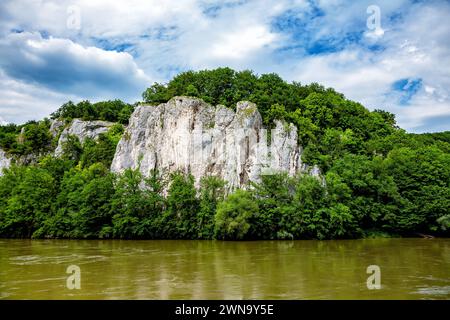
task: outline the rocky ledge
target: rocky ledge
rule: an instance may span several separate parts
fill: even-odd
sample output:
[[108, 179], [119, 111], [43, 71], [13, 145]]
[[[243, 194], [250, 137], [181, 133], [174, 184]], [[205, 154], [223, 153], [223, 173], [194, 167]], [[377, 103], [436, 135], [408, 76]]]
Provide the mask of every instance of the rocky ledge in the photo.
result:
[[[81, 141], [79, 142], [84, 142], [88, 138], [97, 139], [99, 135], [108, 131], [110, 127], [115, 124], [111, 122], [101, 121], [83, 121], [78, 119], [74, 119], [70, 125], [63, 129], [59, 138], [57, 147], [55, 150], [55, 156], [61, 156], [63, 152], [63, 145], [67, 140], [69, 135], [73, 135], [77, 137]], [[60, 130], [61, 126], [60, 122], [54, 121], [50, 130], [53, 135]]]
[[142, 105], [136, 108], [121, 140], [118, 145], [111, 168], [112, 172], [122, 172], [128, 168], [139, 169], [146, 177], [154, 168], [163, 173], [178, 171], [192, 174], [195, 178], [197, 187], [201, 178], [208, 175], [215, 175], [227, 181], [229, 188], [246, 186], [249, 181], [259, 181], [261, 176], [276, 171], [285, 171], [291, 175], [306, 169], [301, 162], [301, 153], [302, 149], [297, 140], [297, 128], [292, 124], [276, 121], [270, 135], [262, 125], [262, 119], [255, 104], [248, 102], [238, 102], [235, 111], [222, 105], [212, 106], [199, 99], [187, 97], [176, 97], [158, 106]]
[[11, 158], [7, 156], [7, 155], [0, 147], [0, 177], [3, 173], [3, 169], [6, 169], [10, 167], [11, 163]]

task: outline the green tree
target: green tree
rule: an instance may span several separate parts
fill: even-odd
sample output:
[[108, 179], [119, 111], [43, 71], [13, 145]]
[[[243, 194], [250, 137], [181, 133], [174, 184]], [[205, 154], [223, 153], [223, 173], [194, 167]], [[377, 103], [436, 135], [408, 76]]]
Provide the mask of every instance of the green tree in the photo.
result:
[[234, 193], [227, 196], [225, 200], [219, 203], [215, 219], [215, 236], [217, 239], [230, 240], [241, 240], [245, 238], [251, 226], [250, 221], [258, 211], [258, 206], [251, 194], [247, 191], [237, 189]]
[[413, 150], [409, 148], [403, 148], [395, 149], [389, 153], [386, 162], [389, 171], [395, 181], [402, 198], [402, 206], [399, 213], [391, 216], [388, 226], [393, 229], [398, 231], [411, 233], [416, 232], [435, 232], [439, 230], [439, 225], [436, 220], [449, 213], [450, 207], [450, 154], [445, 153], [434, 145]]
[[[2, 195], [8, 197], [2, 201], [1, 218], [0, 217], [1, 224], [0, 233], [4, 236], [9, 237], [28, 238], [34, 236], [41, 226], [51, 213], [51, 203], [55, 193], [54, 180], [47, 171], [37, 167], [32, 166], [28, 167], [16, 167], [6, 173], [6, 176], [1, 179], [1, 186], [6, 188], [2, 191]], [[14, 183], [9, 187], [4, 184], [9, 183]]]
[[252, 237], [263, 239], [275, 239], [280, 237], [285, 238], [285, 237], [292, 238], [293, 236], [291, 232], [293, 227], [290, 223], [290, 219], [286, 217], [292, 214], [293, 204], [293, 199], [294, 183], [293, 179], [288, 177], [287, 173], [281, 173], [270, 175], [261, 175], [261, 183], [252, 183], [253, 188], [252, 192], [258, 207], [258, 213], [254, 215], [250, 221], [251, 225], [250, 233]]
[[167, 210], [164, 215], [163, 220], [163, 236], [169, 238], [178, 238], [189, 239], [196, 238], [198, 234], [197, 225], [197, 214], [199, 207], [199, 202], [197, 198], [197, 193], [194, 184], [194, 177], [191, 175], [186, 175], [180, 172], [172, 173], [167, 199]]
[[112, 202], [113, 225], [112, 228], [113, 236], [120, 238], [154, 238], [158, 237], [158, 221], [161, 217], [164, 206], [164, 199], [162, 195], [163, 185], [160, 178], [156, 172], [152, 172], [148, 179], [144, 179], [139, 169], [127, 169], [124, 173], [119, 176], [115, 185], [115, 193]]
[[63, 142], [62, 147], [62, 158], [66, 160], [71, 160], [77, 163], [79, 162], [81, 157], [83, 153], [83, 147], [77, 136], [73, 135], [68, 135], [65, 141]]
[[197, 222], [198, 238], [203, 239], [212, 239], [214, 236], [214, 230], [215, 222], [214, 218], [217, 208], [218, 203], [224, 199], [225, 194], [225, 190], [226, 182], [214, 176], [208, 176], [201, 179], [200, 186], [200, 198], [199, 209], [197, 217]]
[[56, 205], [58, 209], [57, 215], [61, 222], [58, 228], [62, 231], [59, 236], [75, 238], [88, 238], [111, 237], [111, 227], [112, 222], [111, 205], [111, 197], [114, 193], [114, 177], [104, 165], [99, 163], [85, 169], [75, 168], [65, 174], [61, 187], [61, 191], [57, 198]]
[[131, 114], [134, 110], [134, 106], [126, 103], [120, 100], [101, 101], [93, 104], [86, 100], [75, 104], [71, 101], [68, 102], [62, 105], [58, 110], [51, 114], [51, 119], [63, 119], [69, 122], [73, 119], [78, 118], [84, 120], [100, 120], [113, 122], [117, 122], [121, 124], [127, 124]]

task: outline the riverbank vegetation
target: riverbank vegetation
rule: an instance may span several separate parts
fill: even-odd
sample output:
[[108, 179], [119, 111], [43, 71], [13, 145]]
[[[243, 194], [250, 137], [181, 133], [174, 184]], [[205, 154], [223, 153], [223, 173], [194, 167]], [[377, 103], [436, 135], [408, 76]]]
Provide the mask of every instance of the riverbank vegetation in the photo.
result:
[[[167, 176], [154, 171], [146, 178], [137, 170], [128, 170], [119, 176], [110, 172], [109, 168], [117, 144], [134, 106], [120, 102], [91, 104], [87, 102], [66, 104], [53, 114], [53, 118], [64, 119], [108, 120], [120, 123], [98, 139], [81, 142], [72, 136], [64, 147], [64, 155], [59, 159], [47, 154], [30, 166], [13, 166], [0, 177], [0, 237], [166, 239], [213, 239], [236, 240], [259, 239], [325, 239], [369, 237], [376, 235], [413, 236], [417, 233], [450, 236], [450, 133], [410, 134], [397, 126], [394, 115], [382, 110], [369, 111], [358, 103], [348, 100], [341, 94], [316, 84], [287, 83], [275, 74], [257, 76], [249, 71], [236, 72], [225, 67], [217, 70], [181, 73], [167, 84], [156, 83], [143, 93], [144, 102], [154, 104], [164, 102], [177, 95], [188, 95], [201, 98], [207, 102], [232, 107], [240, 100], [249, 100], [256, 103], [268, 128], [278, 119], [294, 123], [299, 129], [299, 140], [304, 148], [302, 162], [320, 167], [322, 174], [320, 178], [304, 175], [290, 177], [283, 173], [262, 176], [260, 183], [252, 183], [247, 190], [236, 190], [227, 194], [226, 182], [214, 177], [204, 177], [197, 189], [192, 176], [176, 173]], [[28, 123], [23, 131], [25, 139], [19, 139], [23, 126], [12, 125], [0, 127], [0, 147], [14, 154], [39, 150], [48, 151], [51, 140], [48, 121]]]

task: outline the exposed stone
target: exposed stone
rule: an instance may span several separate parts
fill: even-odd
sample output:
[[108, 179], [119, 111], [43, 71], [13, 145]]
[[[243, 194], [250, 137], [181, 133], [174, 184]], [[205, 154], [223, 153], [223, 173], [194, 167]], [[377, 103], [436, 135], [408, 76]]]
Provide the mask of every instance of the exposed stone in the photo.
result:
[[61, 120], [57, 119], [51, 121], [50, 132], [53, 137], [56, 137], [60, 132], [64, 126], [65, 124], [65, 122]]
[[179, 170], [185, 173], [191, 173], [195, 178], [197, 187], [201, 178], [208, 175], [218, 176], [227, 181], [230, 188], [246, 186], [249, 181], [259, 181], [262, 174], [270, 173], [274, 171], [285, 171], [292, 175], [301, 170], [300, 154], [302, 150], [297, 141], [297, 129], [294, 125], [277, 121], [271, 135], [272, 144], [268, 147], [266, 130], [262, 126], [262, 120], [255, 104], [248, 102], [239, 102], [236, 107], [236, 112], [221, 105], [214, 107], [198, 99], [186, 97], [175, 97], [166, 103], [155, 106], [142, 105], [136, 108], [130, 119], [129, 124], [117, 148], [111, 168], [112, 172], [121, 172], [128, 168], [139, 169], [146, 176], [153, 168], [163, 173]]
[[275, 127], [271, 132], [271, 158], [270, 168], [273, 170], [287, 171], [291, 175], [293, 175], [299, 171], [301, 167], [301, 147], [298, 146], [298, 140], [297, 127], [291, 123], [286, 123], [275, 119]]
[[100, 134], [106, 133], [109, 129], [114, 123], [103, 121], [83, 121], [78, 119], [74, 119], [70, 125], [62, 131], [58, 143], [58, 145], [55, 151], [55, 156], [61, 156], [63, 152], [63, 146], [67, 139], [69, 135], [73, 135], [77, 137], [81, 141], [79, 142], [84, 142], [88, 138], [93, 139], [97, 139]]
[[11, 158], [7, 156], [5, 152], [0, 147], [0, 176], [3, 175], [3, 170], [9, 168], [11, 164]]

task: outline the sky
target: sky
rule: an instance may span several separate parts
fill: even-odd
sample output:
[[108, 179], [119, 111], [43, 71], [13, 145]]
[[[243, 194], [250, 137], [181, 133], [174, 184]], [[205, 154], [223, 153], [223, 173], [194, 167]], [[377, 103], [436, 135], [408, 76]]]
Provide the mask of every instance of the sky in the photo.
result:
[[370, 109], [382, 109], [395, 113], [399, 126], [411, 132], [432, 132], [450, 130], [450, 1], [378, 0], [363, 1], [323, 0], [173, 0], [137, 0], [121, 1], [99, 0], [1, 0], [0, 5], [0, 123], [21, 123], [46, 117], [66, 101], [121, 99], [131, 103], [141, 100], [141, 93], [154, 82], [166, 82], [181, 71], [210, 69], [227, 66], [237, 70], [251, 69], [257, 74], [276, 72], [287, 81], [296, 81], [306, 84], [314, 82], [333, 88]]

